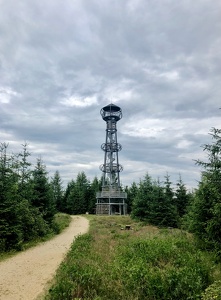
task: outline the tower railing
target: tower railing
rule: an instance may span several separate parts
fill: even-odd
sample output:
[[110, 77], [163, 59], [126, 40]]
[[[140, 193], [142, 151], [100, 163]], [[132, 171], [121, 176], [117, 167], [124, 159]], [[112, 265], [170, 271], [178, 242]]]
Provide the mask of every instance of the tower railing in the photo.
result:
[[120, 198], [124, 199], [122, 198], [127, 198], [127, 194], [126, 192], [116, 191], [101, 191], [96, 193], [96, 198]]

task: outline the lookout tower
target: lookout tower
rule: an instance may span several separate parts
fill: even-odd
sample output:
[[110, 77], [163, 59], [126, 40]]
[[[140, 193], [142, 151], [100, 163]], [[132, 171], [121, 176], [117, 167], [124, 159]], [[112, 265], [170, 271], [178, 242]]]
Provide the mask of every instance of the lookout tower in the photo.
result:
[[100, 113], [103, 119], [106, 123], [106, 136], [105, 143], [101, 144], [101, 148], [104, 152], [104, 163], [99, 167], [103, 174], [102, 177], [102, 191], [97, 193], [96, 196], [97, 201], [96, 206], [96, 214], [111, 215], [117, 214], [121, 215], [125, 215], [127, 213], [125, 199], [127, 198], [127, 194], [121, 190], [120, 181], [120, 173], [123, 169], [122, 165], [119, 164], [118, 152], [122, 149], [122, 145], [117, 142], [117, 123], [122, 117], [122, 111], [120, 107], [113, 104], [109, 104], [101, 109]]

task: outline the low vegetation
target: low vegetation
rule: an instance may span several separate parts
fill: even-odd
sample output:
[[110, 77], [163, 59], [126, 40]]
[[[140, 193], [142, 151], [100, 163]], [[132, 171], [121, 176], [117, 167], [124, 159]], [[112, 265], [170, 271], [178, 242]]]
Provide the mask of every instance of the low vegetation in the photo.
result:
[[10, 250], [12, 251], [4, 252], [0, 252], [0, 261], [9, 257], [13, 255], [18, 251], [25, 250], [36, 245], [41, 242], [46, 241], [50, 239], [61, 232], [67, 227], [68, 227], [71, 221], [71, 216], [67, 214], [62, 213], [59, 213], [55, 214], [53, 219], [52, 222], [52, 229], [47, 233], [49, 234], [42, 236], [44, 237], [39, 237], [35, 239], [33, 239], [29, 241], [23, 242], [20, 247], [21, 248], [16, 250], [14, 249]]
[[[221, 271], [215, 256], [199, 249], [192, 235], [177, 229], [162, 229], [152, 226], [148, 226], [141, 222], [132, 221], [129, 217], [113, 217], [90, 216], [90, 233], [78, 237], [73, 244], [69, 253], [58, 271], [55, 282], [45, 299], [59, 300], [64, 299], [80, 299], [113, 300], [120, 299], [124, 300], [159, 299], [220, 299], [220, 290], [217, 283], [221, 280]], [[130, 230], [126, 230], [126, 225], [130, 225]], [[209, 298], [210, 293], [217, 298]]]
[[54, 231], [58, 234], [63, 231], [66, 227], [68, 227], [71, 221], [71, 216], [67, 214], [62, 213], [58, 213], [54, 215], [53, 223]]

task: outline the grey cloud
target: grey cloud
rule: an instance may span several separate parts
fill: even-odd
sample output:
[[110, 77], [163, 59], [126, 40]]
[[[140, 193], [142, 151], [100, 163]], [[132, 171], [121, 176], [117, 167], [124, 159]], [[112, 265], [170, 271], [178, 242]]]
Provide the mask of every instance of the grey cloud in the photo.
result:
[[[200, 174], [191, 158], [201, 156], [201, 146], [211, 138], [206, 134], [212, 126], [219, 126], [220, 106], [220, 49], [221, 5], [219, 1], [200, 0], [196, 2], [188, 1], [175, 2], [171, 0], [164, 2], [138, 0], [118, 1], [79, 0], [62, 2], [57, 0], [42, 1], [23, 1], [2, 0], [1, 4], [0, 21], [0, 91], [5, 91], [0, 93], [0, 139], [8, 137], [15, 148], [26, 139], [32, 147], [33, 154], [39, 155], [40, 151], [49, 170], [53, 172], [56, 167], [61, 170], [66, 182], [84, 167], [90, 176], [99, 174], [99, 165], [103, 160], [103, 153], [99, 147], [105, 138], [105, 124], [100, 115], [100, 109], [111, 101], [122, 107], [123, 118], [118, 125], [119, 142], [123, 144], [123, 151], [119, 155], [126, 167], [121, 178], [128, 184], [149, 170], [155, 174], [164, 176], [166, 171], [173, 173], [174, 179], [181, 169], [190, 187], [195, 186]], [[136, 136], [136, 129], [138, 134], [155, 131], [155, 136]], [[85, 105], [77, 106], [80, 100]], [[133, 130], [133, 134], [128, 133], [128, 129]], [[163, 129], [159, 131], [155, 126]]]

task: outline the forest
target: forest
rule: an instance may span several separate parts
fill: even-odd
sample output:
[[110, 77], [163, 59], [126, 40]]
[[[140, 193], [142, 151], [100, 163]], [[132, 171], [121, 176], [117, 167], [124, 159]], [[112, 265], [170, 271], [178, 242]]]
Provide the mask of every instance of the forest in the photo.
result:
[[[71, 180], [64, 189], [62, 180], [58, 171], [50, 178], [42, 159], [36, 158], [36, 165], [32, 165], [29, 161], [30, 155], [27, 144], [22, 145], [21, 153], [14, 154], [9, 151], [10, 145], [1, 142], [0, 149], [0, 252], [6, 252], [13, 249], [21, 250], [24, 243], [44, 236], [51, 232], [58, 231], [54, 222], [54, 215], [58, 212], [63, 212], [69, 214], [95, 214], [96, 192], [101, 190], [101, 180], [96, 177], [90, 181], [84, 171], [80, 172], [75, 179]], [[195, 164], [202, 169], [200, 182], [194, 191], [188, 191], [182, 179], [181, 174], [175, 184], [171, 182], [169, 174], [165, 174], [164, 180], [154, 179], [147, 173], [139, 183], [132, 182], [131, 186], [122, 187], [123, 191], [127, 192], [128, 196], [127, 200], [128, 212], [133, 219], [163, 228], [177, 228], [185, 230], [193, 234], [203, 249], [214, 251], [220, 258], [221, 250], [221, 228], [220, 224], [221, 214], [221, 129], [212, 128], [210, 132], [212, 143], [202, 146], [207, 155], [207, 161], [196, 160]]]

